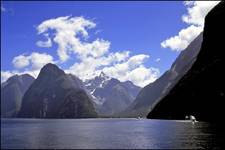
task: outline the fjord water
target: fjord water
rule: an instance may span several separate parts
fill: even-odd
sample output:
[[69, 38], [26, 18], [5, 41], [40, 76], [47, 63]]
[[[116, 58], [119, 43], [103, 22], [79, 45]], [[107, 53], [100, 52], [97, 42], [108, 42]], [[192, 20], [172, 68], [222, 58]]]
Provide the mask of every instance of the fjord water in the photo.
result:
[[211, 124], [203, 122], [198, 122], [194, 123], [187, 121], [151, 120], [143, 119], [140, 120], [136, 119], [1, 119], [1, 149], [10, 148], [30, 148], [34, 149], [36, 148], [40, 149], [55, 148], [63, 149], [88, 148], [111, 148], [115, 149], [118, 148], [122, 149], [127, 148], [139, 148], [137, 149], [151, 148], [205, 148], [209, 149], [214, 148], [221, 148], [224, 141], [224, 136], [221, 132], [217, 131], [218, 128]]

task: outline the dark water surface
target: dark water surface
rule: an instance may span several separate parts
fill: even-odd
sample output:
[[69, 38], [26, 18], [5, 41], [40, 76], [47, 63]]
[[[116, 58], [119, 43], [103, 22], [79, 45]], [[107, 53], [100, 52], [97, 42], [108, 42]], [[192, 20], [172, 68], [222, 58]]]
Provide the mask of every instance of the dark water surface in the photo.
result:
[[122, 149], [127, 148], [131, 149], [132, 148], [142, 149], [147, 148], [198, 148], [215, 149], [223, 147], [224, 135], [219, 128], [214, 125], [208, 123], [200, 122], [193, 124], [191, 122], [183, 121], [153, 120], [149, 120], [145, 119], [141, 120], [133, 119], [1, 119], [1, 148], [39, 148], [37, 149], [56, 148], [64, 149], [77, 148], [98, 148], [111, 148], [115, 149], [118, 148]]

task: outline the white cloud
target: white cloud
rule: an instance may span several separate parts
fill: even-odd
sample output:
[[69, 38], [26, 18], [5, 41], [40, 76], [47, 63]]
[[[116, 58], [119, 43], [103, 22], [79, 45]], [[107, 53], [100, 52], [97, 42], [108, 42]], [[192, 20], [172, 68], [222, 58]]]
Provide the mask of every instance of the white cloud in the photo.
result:
[[212, 8], [220, 2], [221, 1], [197, 1], [193, 2], [193, 1], [191, 2], [184, 2], [184, 3], [187, 7], [188, 14], [186, 14], [182, 16], [182, 20], [186, 23], [191, 24], [202, 26], [204, 25], [204, 19], [205, 17]]
[[[47, 20], [41, 23], [37, 28], [38, 34], [43, 35], [48, 41], [38, 41], [36, 44], [41, 47], [52, 47], [53, 41], [57, 46], [57, 52], [59, 60], [55, 61], [59, 64], [66, 63], [69, 58], [74, 64], [64, 69], [66, 73], [70, 73], [74, 74], [83, 80], [92, 78], [100, 74], [101, 71], [105, 72], [108, 76], [116, 78], [122, 81], [131, 80], [133, 83], [142, 87], [154, 81], [159, 75], [159, 70], [155, 68], [149, 67], [145, 67], [144, 62], [150, 57], [147, 55], [141, 54], [130, 56], [130, 51], [128, 50], [114, 52], [110, 52], [110, 48], [111, 42], [103, 39], [98, 38], [92, 41], [88, 41], [89, 34], [87, 30], [95, 27], [97, 25], [92, 21], [86, 19], [82, 17], [75, 17], [67, 16]], [[13, 72], [19, 74], [28, 73], [35, 77], [37, 77], [41, 67], [43, 67], [46, 63], [53, 62], [53, 57], [45, 53], [41, 53], [33, 52], [32, 54], [28, 55], [23, 54], [15, 57], [12, 62], [17, 70]]]
[[44, 36], [45, 36], [47, 40], [45, 41], [37, 41], [36, 44], [37, 46], [42, 47], [51, 47], [52, 46], [52, 42], [48, 35], [49, 34], [44, 34]]
[[136, 55], [131, 57], [126, 61], [122, 62], [124, 63], [119, 63], [109, 67], [106, 67], [102, 69], [104, 73], [111, 77], [113, 77], [118, 79], [121, 81], [127, 81], [127, 80], [131, 81], [135, 84], [139, 86], [143, 87], [150, 83], [155, 81], [159, 76], [159, 69], [155, 68], [152, 67], [148, 68], [144, 66], [144, 61], [149, 57], [148, 55], [140, 54], [141, 55]]
[[131, 69], [130, 70], [128, 66], [127, 68], [127, 64], [118, 64], [118, 65], [110, 67], [107, 67], [103, 69], [103, 72], [109, 76], [119, 79], [121, 81], [127, 81], [127, 80], [131, 81], [136, 85], [143, 87], [150, 83], [154, 82], [159, 76], [159, 69], [151, 67], [149, 68], [144, 67], [144, 65], [139, 65], [138, 67]]
[[210, 10], [216, 5], [220, 2], [218, 1], [187, 1], [183, 3], [187, 8], [187, 14], [183, 15], [182, 18], [183, 22], [184, 22], [190, 25], [188, 27], [181, 30], [178, 34], [178, 35], [171, 37], [160, 43], [163, 48], [169, 48], [174, 51], [179, 51], [183, 50], [203, 31], [204, 25], [204, 21], [205, 17]]
[[[63, 63], [69, 59], [69, 53], [72, 52], [79, 55], [83, 57], [87, 57], [89, 55], [93, 55], [94, 57], [98, 57], [102, 55], [105, 51], [107, 51], [110, 45], [111, 44], [107, 41], [100, 39], [95, 40], [91, 43], [86, 43], [85, 41], [81, 41], [81, 36], [85, 39], [87, 39], [89, 35], [88, 34], [87, 29], [93, 28], [97, 25], [95, 23], [82, 17], [74, 17], [67, 16], [63, 17], [59, 17], [54, 19], [50, 19], [45, 21], [40, 24], [37, 28], [39, 34], [45, 33], [49, 30], [53, 30], [55, 32], [55, 36], [53, 40], [54, 42], [58, 44], [58, 47], [57, 52], [60, 59]], [[96, 49], [100, 49], [97, 52]]]
[[44, 65], [48, 63], [52, 63], [53, 61], [53, 57], [51, 55], [44, 53], [42, 53], [32, 52], [31, 55], [27, 55], [23, 54], [15, 57], [14, 58], [12, 62], [15, 68], [20, 69], [30, 66], [31, 66], [32, 71], [33, 70], [37, 70], [44, 66]]
[[159, 62], [160, 62], [160, 60], [162, 59], [158, 58], [154, 61]]
[[127, 79], [126, 79], [123, 81], [128, 80], [133, 81], [133, 83], [140, 86], [141, 87], [143, 87], [150, 83], [154, 82], [159, 76], [160, 72], [159, 69], [153, 67], [147, 68], [141, 65], [142, 66], [138, 67], [135, 69], [131, 71], [127, 74]]
[[[110, 54], [106, 57], [97, 58], [89, 57], [85, 60], [84, 60], [80, 63], [76, 63], [67, 70], [66, 71], [67, 73], [71, 73], [76, 75], [83, 80], [90, 79], [98, 75], [103, 71], [106, 75], [119, 79], [121, 81], [125, 81], [129, 80], [133, 82], [135, 84], [142, 87], [154, 81], [159, 77], [159, 70], [156, 68], [151, 68], [153, 67], [148, 68], [144, 66], [144, 64], [145, 60], [149, 58], [149, 57], [150, 56], [142, 54], [136, 55], [129, 57], [129, 51], [119, 53], [119, 52], [113, 54], [113, 53]], [[134, 74], [139, 71], [138, 76]]]
[[174, 51], [179, 51], [183, 50], [189, 45], [192, 40], [193, 40], [202, 32], [203, 28], [202, 26], [196, 26], [192, 25], [186, 28], [181, 30], [178, 34], [179, 35], [177, 35], [173, 37], [171, 37], [162, 42], [161, 45], [164, 48], [169, 48]]
[[99, 57], [98, 58], [94, 57], [88, 57], [84, 59], [83, 58], [79, 64], [78, 62], [73, 65], [67, 70], [65, 71], [68, 73], [72, 73], [76, 75], [82, 79], [84, 80], [92, 78], [98, 75], [102, 70], [102, 68], [117, 64], [118, 64], [126, 60], [129, 56], [129, 51], [125, 51], [121, 52], [111, 53], [105, 56]]
[[53, 61], [53, 57], [51, 55], [44, 53], [32, 52], [30, 55], [22, 54], [18, 56], [14, 57], [13, 61], [12, 62], [15, 68], [14, 70], [8, 71], [1, 71], [1, 82], [3, 82], [7, 80], [10, 77], [16, 74], [20, 75], [23, 74], [29, 74], [34, 77], [36, 78], [38, 75], [40, 71], [40, 70], [45, 64], [50, 63], [56, 63]]
[[[150, 56], [142, 54], [130, 56], [130, 51], [110, 52], [109, 53], [111, 42], [98, 38], [92, 41], [88, 41], [89, 34], [88, 33], [88, 29], [96, 27], [95, 23], [82, 17], [76, 17], [66, 16], [47, 20], [41, 23], [37, 28], [39, 34], [48, 34], [48, 31], [53, 31], [53, 41], [58, 45], [57, 52], [61, 63], [65, 63], [69, 59], [76, 57], [76, 62], [71, 66], [65, 70], [67, 73], [71, 73], [76, 75], [83, 80], [92, 78], [98, 75], [102, 70], [108, 75], [119, 79], [123, 81], [128, 80], [135, 80], [135, 84], [142, 86], [153, 81], [151, 74], [153, 69], [144, 67], [144, 61]], [[139, 79], [134, 78], [133, 70], [139, 70], [137, 69], [144, 70], [142, 77], [139, 77]], [[155, 74], [153, 74], [153, 78], [155, 78]]]
[[13, 72], [7, 71], [1, 71], [1, 83], [5, 82], [8, 78], [14, 75], [16, 74], [11, 73]]
[[29, 59], [28, 57], [23, 55], [19, 55], [19, 56], [14, 57], [12, 62], [15, 68], [19, 69], [22, 68], [26, 67], [30, 64]]
[[34, 52], [29, 56], [30, 60], [30, 61], [32, 65], [32, 69], [34, 70], [41, 69], [45, 64], [50, 63], [55, 63], [53, 62], [53, 58], [52, 56], [45, 53], [40, 53]]
[[30, 75], [34, 77], [35, 78], [37, 78], [38, 74], [39, 74], [40, 70], [27, 70], [23, 71], [14, 70], [10, 71], [1, 71], [1, 83], [5, 82], [7, 79], [15, 75], [29, 74]]

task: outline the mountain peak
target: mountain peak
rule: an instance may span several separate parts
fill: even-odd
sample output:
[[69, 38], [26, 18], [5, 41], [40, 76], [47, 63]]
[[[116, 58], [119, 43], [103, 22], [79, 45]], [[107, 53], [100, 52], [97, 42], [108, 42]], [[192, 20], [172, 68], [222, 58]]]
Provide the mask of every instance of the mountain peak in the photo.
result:
[[100, 77], [106, 77], [106, 75], [102, 70], [99, 76]]
[[26, 74], [19, 75], [22, 76], [20, 77], [24, 79], [25, 78], [30, 78], [34, 79], [34, 77], [29, 74], [26, 73]]
[[57, 65], [50, 63], [46, 64], [42, 69], [41, 68], [40, 75], [43, 74], [57, 75], [61, 75], [65, 74], [63, 70], [60, 69]]
[[58, 68], [58, 66], [52, 63], [49, 63], [45, 65], [44, 64], [43, 68]]
[[[22, 99], [22, 106], [18, 114], [18, 117], [39, 118], [79, 118], [96, 117], [97, 114], [91, 101], [85, 90], [82, 86], [82, 81], [76, 77], [72, 75], [68, 75], [63, 72], [60, 68], [53, 64], [46, 64], [41, 70], [40, 74], [39, 74], [37, 79], [30, 85], [28, 90], [25, 93]], [[33, 104], [37, 105], [39, 107], [32, 107]]]

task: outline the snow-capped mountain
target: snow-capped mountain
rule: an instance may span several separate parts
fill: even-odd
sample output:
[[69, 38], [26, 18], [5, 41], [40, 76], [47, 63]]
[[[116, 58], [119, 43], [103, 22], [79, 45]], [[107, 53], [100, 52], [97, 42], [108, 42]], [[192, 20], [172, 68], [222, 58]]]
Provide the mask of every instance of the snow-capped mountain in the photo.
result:
[[117, 79], [108, 77], [107, 75], [102, 72], [101, 72], [99, 76], [97, 76], [93, 79], [92, 79], [85, 81], [85, 85], [87, 92], [91, 94], [93, 100], [96, 104], [96, 108], [99, 114], [106, 115], [111, 115], [115, 113], [117, 113], [123, 110], [129, 106], [133, 101], [136, 97], [141, 88], [133, 84], [131, 81], [121, 82]]
[[104, 72], [101, 72], [100, 75], [95, 77], [95, 78], [87, 80], [84, 83], [85, 87], [87, 91], [91, 96], [93, 101], [94, 101], [94, 103], [98, 105], [102, 105], [103, 104], [105, 100], [104, 98], [100, 98], [95, 96], [94, 93], [97, 88], [104, 88], [105, 86], [111, 78], [107, 76]]
[[86, 80], [85, 82], [85, 86], [90, 93], [93, 93], [95, 89], [99, 87], [100, 88], [104, 87], [111, 78], [107, 76], [104, 72], [101, 72], [99, 76], [97, 76], [93, 79]]

